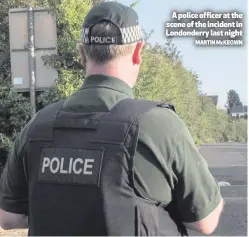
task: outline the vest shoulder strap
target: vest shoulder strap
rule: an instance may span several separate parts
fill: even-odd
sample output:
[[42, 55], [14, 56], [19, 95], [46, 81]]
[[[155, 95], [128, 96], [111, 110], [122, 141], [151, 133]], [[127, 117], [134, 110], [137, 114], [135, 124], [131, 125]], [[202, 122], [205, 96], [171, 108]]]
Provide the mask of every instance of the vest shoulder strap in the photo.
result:
[[174, 106], [170, 104], [159, 102], [149, 101], [145, 100], [133, 99], [128, 98], [123, 100], [114, 106], [101, 120], [99, 124], [98, 130], [96, 134], [96, 139], [91, 142], [106, 142], [119, 144], [123, 144], [127, 134], [132, 124], [136, 124], [137, 128], [139, 126], [137, 123], [137, 118], [141, 115], [147, 112], [153, 108], [160, 107], [169, 109], [175, 112]]
[[36, 140], [51, 141], [53, 138], [53, 124], [57, 117], [64, 103], [64, 100], [60, 100], [60, 101], [47, 106], [40, 111], [38, 112], [37, 116], [34, 121], [34, 125], [30, 134], [30, 140]]
[[123, 100], [114, 106], [111, 111], [107, 114], [104, 120], [113, 121], [122, 121], [127, 122], [133, 119], [135, 119], [142, 114], [146, 113], [147, 112], [153, 108], [158, 107], [169, 109], [175, 112], [176, 112], [174, 106], [168, 103], [165, 103], [152, 101], [137, 99], [132, 99], [128, 98]]

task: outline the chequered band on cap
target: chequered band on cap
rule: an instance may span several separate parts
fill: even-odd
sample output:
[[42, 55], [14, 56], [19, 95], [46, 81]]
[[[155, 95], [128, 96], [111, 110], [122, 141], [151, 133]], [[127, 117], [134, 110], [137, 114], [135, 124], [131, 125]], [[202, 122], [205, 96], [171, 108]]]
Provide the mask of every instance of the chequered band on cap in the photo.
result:
[[[142, 33], [141, 26], [139, 25], [135, 25], [137, 26], [133, 26], [125, 28], [120, 28], [121, 36], [121, 42], [117, 42], [120, 44], [126, 44], [136, 42], [142, 39]], [[82, 42], [88, 44], [90, 43], [89, 36], [89, 28], [83, 28], [82, 31]]]
[[89, 37], [88, 39], [89, 32], [89, 28], [83, 28], [82, 31], [82, 42], [88, 44], [89, 42]]
[[129, 43], [135, 42], [141, 40], [142, 38], [142, 33], [140, 25], [135, 25], [137, 26], [133, 26], [126, 28], [122, 28], [120, 29], [122, 36], [122, 40], [124, 44]]

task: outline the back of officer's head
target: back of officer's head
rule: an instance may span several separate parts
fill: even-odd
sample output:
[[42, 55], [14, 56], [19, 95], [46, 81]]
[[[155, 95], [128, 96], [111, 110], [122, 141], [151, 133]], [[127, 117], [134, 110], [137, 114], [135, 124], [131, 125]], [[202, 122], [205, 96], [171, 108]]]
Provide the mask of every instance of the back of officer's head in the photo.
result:
[[111, 74], [125, 80], [129, 84], [133, 86], [137, 78], [139, 72], [141, 61], [141, 53], [143, 45], [141, 29], [139, 25], [137, 13], [131, 8], [116, 2], [104, 2], [92, 8], [89, 12], [84, 21], [82, 28], [82, 39], [81, 37], [82, 44], [78, 48], [81, 55], [82, 64], [85, 64], [88, 74], [97, 74], [101, 73], [106, 74], [110, 73]]

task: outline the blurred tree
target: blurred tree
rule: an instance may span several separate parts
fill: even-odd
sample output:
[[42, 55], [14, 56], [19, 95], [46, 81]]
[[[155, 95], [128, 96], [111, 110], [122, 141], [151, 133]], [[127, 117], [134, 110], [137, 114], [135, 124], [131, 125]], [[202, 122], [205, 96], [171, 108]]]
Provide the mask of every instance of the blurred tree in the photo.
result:
[[242, 101], [241, 103], [239, 95], [235, 90], [231, 90], [226, 94], [228, 95], [227, 104], [227, 111], [229, 115], [231, 112], [231, 110], [233, 107], [242, 105]]

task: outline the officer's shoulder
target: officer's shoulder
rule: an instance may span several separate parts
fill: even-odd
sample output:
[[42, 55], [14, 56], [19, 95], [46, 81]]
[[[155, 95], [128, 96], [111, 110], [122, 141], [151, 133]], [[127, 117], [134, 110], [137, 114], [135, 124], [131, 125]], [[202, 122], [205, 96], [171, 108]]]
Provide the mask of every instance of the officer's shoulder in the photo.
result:
[[53, 103], [46, 106], [37, 113], [36, 120], [34, 121], [43, 120], [49, 120], [49, 118], [51, 118], [53, 119], [61, 109], [65, 101], [66, 100], [60, 100], [57, 102]]
[[163, 103], [159, 105], [161, 106], [156, 106], [151, 109], [147, 112], [141, 115], [138, 120], [141, 128], [145, 129], [146, 130], [150, 130], [147, 128], [152, 127], [155, 131], [157, 130], [164, 131], [166, 130], [173, 133], [177, 133], [179, 131], [185, 126], [183, 120], [178, 116], [177, 112], [173, 109], [171, 108], [173, 105], [167, 103]]
[[29, 121], [22, 130], [21, 134], [20, 135], [24, 137], [28, 136], [28, 135], [33, 128], [35, 126], [39, 125], [39, 123], [48, 121], [50, 117], [53, 118], [53, 113], [55, 116], [55, 112], [60, 109], [60, 108], [63, 103], [63, 102], [61, 99], [60, 101], [50, 104], [46, 106], [37, 112]]
[[40, 113], [43, 113], [55, 110], [56, 109], [61, 109], [63, 104], [65, 103], [65, 100], [60, 100], [56, 102], [48, 105], [44, 107], [44, 108], [40, 110]]
[[59, 102], [54, 103], [47, 106], [40, 110], [31, 118], [18, 135], [15, 141], [16, 147], [18, 154], [20, 154], [25, 145], [29, 138], [34, 128], [34, 126], [36, 126], [40, 124], [41, 126], [44, 125], [40, 122], [42, 121], [45, 122], [47, 121], [43, 119], [45, 118], [49, 119], [48, 118], [49, 113], [51, 116], [51, 112], [61, 104], [62, 102], [59, 101]]

